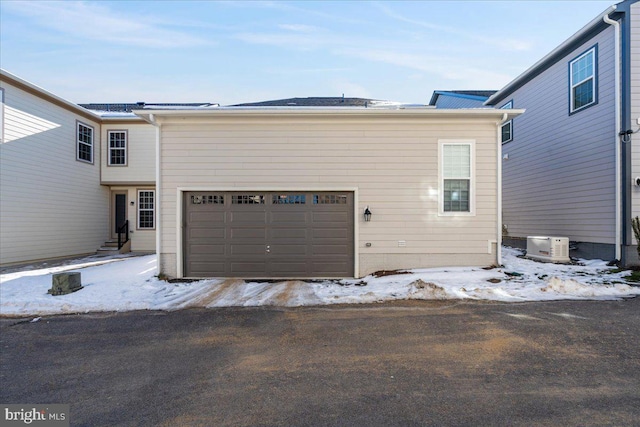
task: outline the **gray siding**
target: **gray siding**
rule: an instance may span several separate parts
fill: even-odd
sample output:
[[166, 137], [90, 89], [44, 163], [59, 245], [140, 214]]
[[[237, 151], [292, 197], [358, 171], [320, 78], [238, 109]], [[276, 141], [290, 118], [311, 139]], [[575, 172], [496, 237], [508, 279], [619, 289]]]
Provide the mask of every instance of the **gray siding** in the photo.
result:
[[[511, 237], [525, 237], [529, 235], [550, 235], [567, 236], [573, 241], [611, 244], [615, 242], [615, 146], [616, 142], [614, 112], [614, 30], [607, 28], [512, 94], [508, 99], [513, 99], [515, 108], [525, 108], [527, 113], [515, 119], [513, 124], [514, 140], [503, 146], [503, 154], [508, 154], [508, 159], [503, 161], [503, 221]], [[597, 43], [598, 47], [598, 104], [569, 116], [569, 95], [568, 62]]]

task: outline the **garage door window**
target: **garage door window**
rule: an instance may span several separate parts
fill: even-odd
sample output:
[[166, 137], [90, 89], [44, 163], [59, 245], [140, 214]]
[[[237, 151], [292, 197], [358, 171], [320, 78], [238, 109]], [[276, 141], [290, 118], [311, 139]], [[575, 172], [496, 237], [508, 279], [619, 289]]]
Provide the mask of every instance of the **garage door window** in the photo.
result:
[[313, 204], [347, 204], [347, 195], [335, 195], [329, 194], [331, 195], [313, 195]]
[[303, 194], [292, 194], [290, 195], [272, 195], [272, 204], [306, 204], [306, 196]]
[[191, 204], [224, 204], [224, 195], [191, 195]]
[[265, 204], [265, 199], [264, 195], [248, 195], [245, 194], [241, 195], [232, 195], [232, 204]]

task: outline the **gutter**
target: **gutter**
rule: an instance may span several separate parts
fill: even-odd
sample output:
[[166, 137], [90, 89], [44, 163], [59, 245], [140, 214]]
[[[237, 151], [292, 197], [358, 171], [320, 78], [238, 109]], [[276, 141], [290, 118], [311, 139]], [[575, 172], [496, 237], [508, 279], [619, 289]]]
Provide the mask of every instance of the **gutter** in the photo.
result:
[[[615, 148], [615, 247], [615, 260], [621, 260], [621, 244], [622, 222], [621, 218], [622, 210], [622, 201], [621, 162], [621, 149], [619, 135], [621, 128], [621, 119], [620, 96], [621, 89], [620, 68], [621, 53], [620, 46], [620, 22], [610, 18], [608, 14], [605, 14], [602, 19], [606, 23], [614, 27], [615, 35], [614, 45], [615, 83], [614, 82], [615, 90], [614, 98], [615, 132], [614, 138]], [[615, 10], [617, 6], [613, 5], [611, 9]]]
[[501, 120], [496, 122], [497, 161], [497, 200], [498, 204], [497, 209], [497, 233], [496, 240], [497, 264], [498, 266], [502, 265], [501, 247], [502, 245], [502, 223], [503, 219], [502, 212], [502, 161], [503, 163], [502, 154], [501, 131], [501, 125], [508, 121], [509, 117], [508, 113], [504, 113]]
[[161, 197], [160, 164], [161, 155], [160, 148], [161, 129], [160, 124], [156, 122], [154, 114], [149, 114], [148, 119], [149, 123], [155, 127], [156, 132], [155, 151], [156, 149], [155, 169], [156, 167], [155, 174], [155, 214], [156, 250], [156, 274], [161, 274], [161, 234], [162, 230], [161, 219], [161, 211], [160, 207]]

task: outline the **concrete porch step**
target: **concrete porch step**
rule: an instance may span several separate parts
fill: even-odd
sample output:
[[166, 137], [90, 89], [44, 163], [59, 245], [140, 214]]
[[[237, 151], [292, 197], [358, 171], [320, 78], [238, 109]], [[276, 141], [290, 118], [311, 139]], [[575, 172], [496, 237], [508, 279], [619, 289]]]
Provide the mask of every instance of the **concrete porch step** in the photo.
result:
[[96, 255], [101, 256], [106, 256], [119, 254], [126, 253], [130, 252], [131, 243], [130, 240], [124, 244], [122, 248], [118, 249], [118, 241], [109, 240], [102, 246], [96, 251]]

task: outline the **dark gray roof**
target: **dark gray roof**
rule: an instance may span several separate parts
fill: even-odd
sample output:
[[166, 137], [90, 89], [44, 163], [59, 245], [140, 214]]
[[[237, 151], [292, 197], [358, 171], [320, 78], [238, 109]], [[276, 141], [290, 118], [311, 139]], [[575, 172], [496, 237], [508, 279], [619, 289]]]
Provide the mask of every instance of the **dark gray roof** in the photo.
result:
[[267, 101], [229, 105], [232, 107], [292, 107], [298, 106], [307, 107], [340, 107], [367, 106], [373, 102], [379, 102], [379, 100], [364, 98], [327, 97], [307, 97], [305, 98], [292, 98]]
[[82, 107], [89, 110], [97, 111], [120, 112], [130, 112], [133, 110], [147, 108], [154, 106], [165, 107], [202, 107], [216, 105], [211, 103], [152, 103], [139, 102], [135, 103], [100, 103], [78, 104]]

